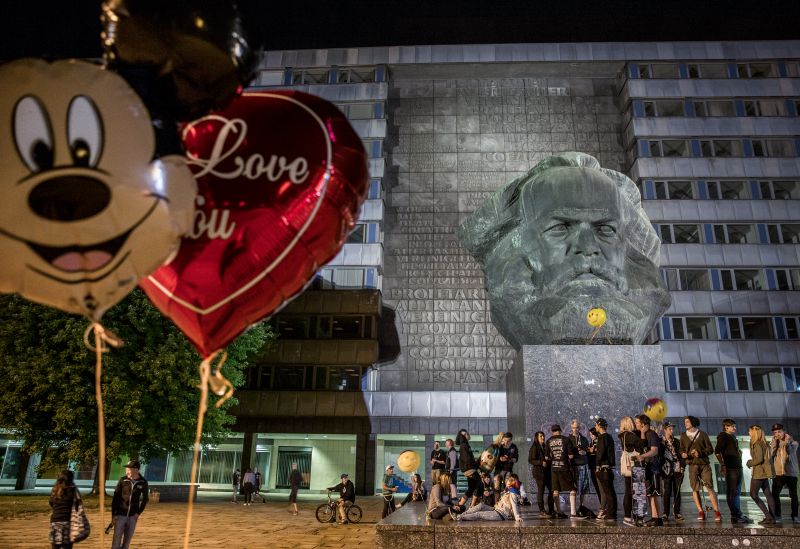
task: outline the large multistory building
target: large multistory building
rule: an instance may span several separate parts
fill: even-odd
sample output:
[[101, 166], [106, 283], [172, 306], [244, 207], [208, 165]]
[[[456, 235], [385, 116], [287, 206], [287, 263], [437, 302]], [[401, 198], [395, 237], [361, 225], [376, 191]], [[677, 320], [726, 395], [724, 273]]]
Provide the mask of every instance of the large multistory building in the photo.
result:
[[[289, 463], [298, 462], [311, 491], [332, 485], [342, 471], [350, 473], [361, 493], [373, 492], [385, 467], [404, 449], [418, 450], [425, 459], [433, 444], [467, 427], [475, 440], [488, 439], [506, 428], [506, 377], [516, 353], [493, 327], [481, 269], [454, 236], [457, 225], [494, 191], [550, 154], [575, 150], [595, 155], [603, 166], [628, 174], [640, 187], [644, 206], [662, 241], [661, 269], [673, 303], [648, 341], [663, 348], [664, 394], [672, 419], [695, 414], [710, 433], [718, 433], [722, 417], [768, 427], [780, 420], [792, 434], [800, 431], [800, 41], [751, 42], [516, 44], [388, 47], [266, 52], [254, 89], [290, 88], [322, 96], [340, 107], [363, 140], [369, 159], [371, 186], [357, 226], [337, 258], [320, 272], [312, 287], [272, 319], [280, 338], [271, 354], [250, 368], [246, 387], [238, 391], [236, 439], [205, 453], [200, 482], [210, 487], [226, 484], [231, 467], [253, 463], [266, 472], [269, 489], [285, 487]], [[186, 456], [171, 456], [162, 466], [165, 481], [186, 477]], [[643, 398], [631, 396], [631, 414], [641, 409]], [[532, 433], [513, 433], [521, 441]]]

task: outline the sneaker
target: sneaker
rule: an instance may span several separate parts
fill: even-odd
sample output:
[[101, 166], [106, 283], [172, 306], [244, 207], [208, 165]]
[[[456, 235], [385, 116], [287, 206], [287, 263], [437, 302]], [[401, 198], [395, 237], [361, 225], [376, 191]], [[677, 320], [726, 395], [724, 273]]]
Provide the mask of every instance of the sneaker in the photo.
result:
[[457, 519], [457, 515], [453, 509], [451, 508], [448, 509], [448, 514], [451, 520], [455, 521]]
[[567, 515], [563, 513], [557, 512], [558, 513], [554, 513], [554, 518], [560, 519], [564, 519], [569, 518], [568, 515]]
[[628, 525], [634, 525], [635, 523], [634, 519], [631, 517], [625, 517], [623, 520], [623, 524]]
[[396, 509], [398, 509], [402, 507], [404, 505], [401, 503], [397, 503], [396, 505]]
[[776, 521], [774, 519], [767, 517], [757, 523], [760, 525], [771, 525], [776, 523]]
[[745, 515], [742, 515], [738, 517], [738, 519], [739, 523], [748, 524], [754, 523], [752, 522], [754, 521]]
[[684, 518], [682, 514], [679, 513], [675, 515], [675, 521], [678, 522], [683, 522], [684, 520]]
[[780, 517], [774, 517], [773, 519], [775, 524], [781, 524], [782, 522], [782, 518]]
[[720, 512], [718, 511], [714, 511], [715, 519], [713, 519], [717, 522], [721, 522], [722, 520], [722, 516]]
[[660, 527], [664, 526], [664, 524], [663, 519], [659, 518], [657, 519], [652, 519], [648, 521], [645, 524], [646, 527]]
[[706, 520], [706, 516], [704, 511], [699, 511], [698, 516], [698, 521], [704, 521]]
[[570, 515], [570, 519], [583, 520], [587, 519], [587, 517], [582, 515], [575, 514], [571, 514], [573, 515]]
[[602, 510], [596, 515], [595, 520], [603, 520], [605, 517], [605, 511], [602, 511]]
[[538, 515], [541, 518], [550, 518], [551, 516], [552, 515], [544, 511], [540, 511]]

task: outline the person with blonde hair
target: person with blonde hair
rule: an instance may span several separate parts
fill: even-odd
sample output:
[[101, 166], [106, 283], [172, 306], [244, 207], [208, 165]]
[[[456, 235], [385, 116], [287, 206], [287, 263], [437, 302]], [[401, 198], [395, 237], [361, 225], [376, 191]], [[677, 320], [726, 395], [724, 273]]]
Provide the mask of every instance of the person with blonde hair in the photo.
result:
[[[629, 416], [625, 416], [620, 420], [618, 437], [619, 437], [622, 451], [630, 453], [638, 451], [640, 444], [640, 433], [635, 430], [633, 418]], [[634, 524], [633, 513], [633, 488], [631, 476], [625, 476], [621, 469], [620, 473], [623, 474], [625, 487], [623, 500], [624, 522], [630, 524]]]
[[450, 497], [450, 486], [451, 480], [449, 472], [445, 471], [439, 474], [437, 482], [433, 484], [429, 496], [426, 516], [433, 519], [442, 519], [448, 516], [455, 516], [449, 504], [452, 500]]
[[[752, 469], [750, 487], [750, 494], [752, 499], [760, 509], [765, 517], [759, 524], [764, 525], [775, 524], [775, 502], [770, 489], [769, 479], [775, 476], [774, 470], [769, 453], [769, 448], [764, 438], [763, 430], [757, 425], [751, 425], [749, 429], [751, 458], [746, 463], [747, 467]], [[763, 490], [767, 502], [766, 506], [758, 495], [758, 490]]]

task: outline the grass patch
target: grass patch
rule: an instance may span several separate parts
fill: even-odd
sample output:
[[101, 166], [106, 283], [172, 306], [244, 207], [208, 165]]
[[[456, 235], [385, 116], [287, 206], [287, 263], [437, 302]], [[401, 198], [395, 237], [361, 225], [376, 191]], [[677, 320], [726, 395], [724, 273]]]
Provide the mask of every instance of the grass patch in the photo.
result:
[[[49, 495], [32, 495], [2, 494], [0, 497], [0, 519], [15, 518], [38, 513], [50, 513], [49, 499]], [[95, 495], [82, 495], [85, 509], [99, 509], [99, 497]], [[107, 494], [105, 500], [105, 507], [110, 510], [112, 497], [113, 494]]]

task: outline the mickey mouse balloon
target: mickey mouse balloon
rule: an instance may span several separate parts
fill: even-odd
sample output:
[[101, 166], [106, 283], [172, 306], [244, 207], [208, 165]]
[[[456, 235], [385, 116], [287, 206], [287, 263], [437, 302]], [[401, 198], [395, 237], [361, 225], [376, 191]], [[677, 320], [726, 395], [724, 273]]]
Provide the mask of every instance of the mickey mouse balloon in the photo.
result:
[[128, 294], [140, 278], [154, 270], [176, 251], [181, 237], [191, 226], [196, 185], [183, 159], [177, 155], [154, 158], [155, 141], [148, 110], [120, 76], [86, 62], [25, 59], [0, 66], [0, 279], [0, 292], [17, 292], [31, 300], [98, 320], [106, 310]]

